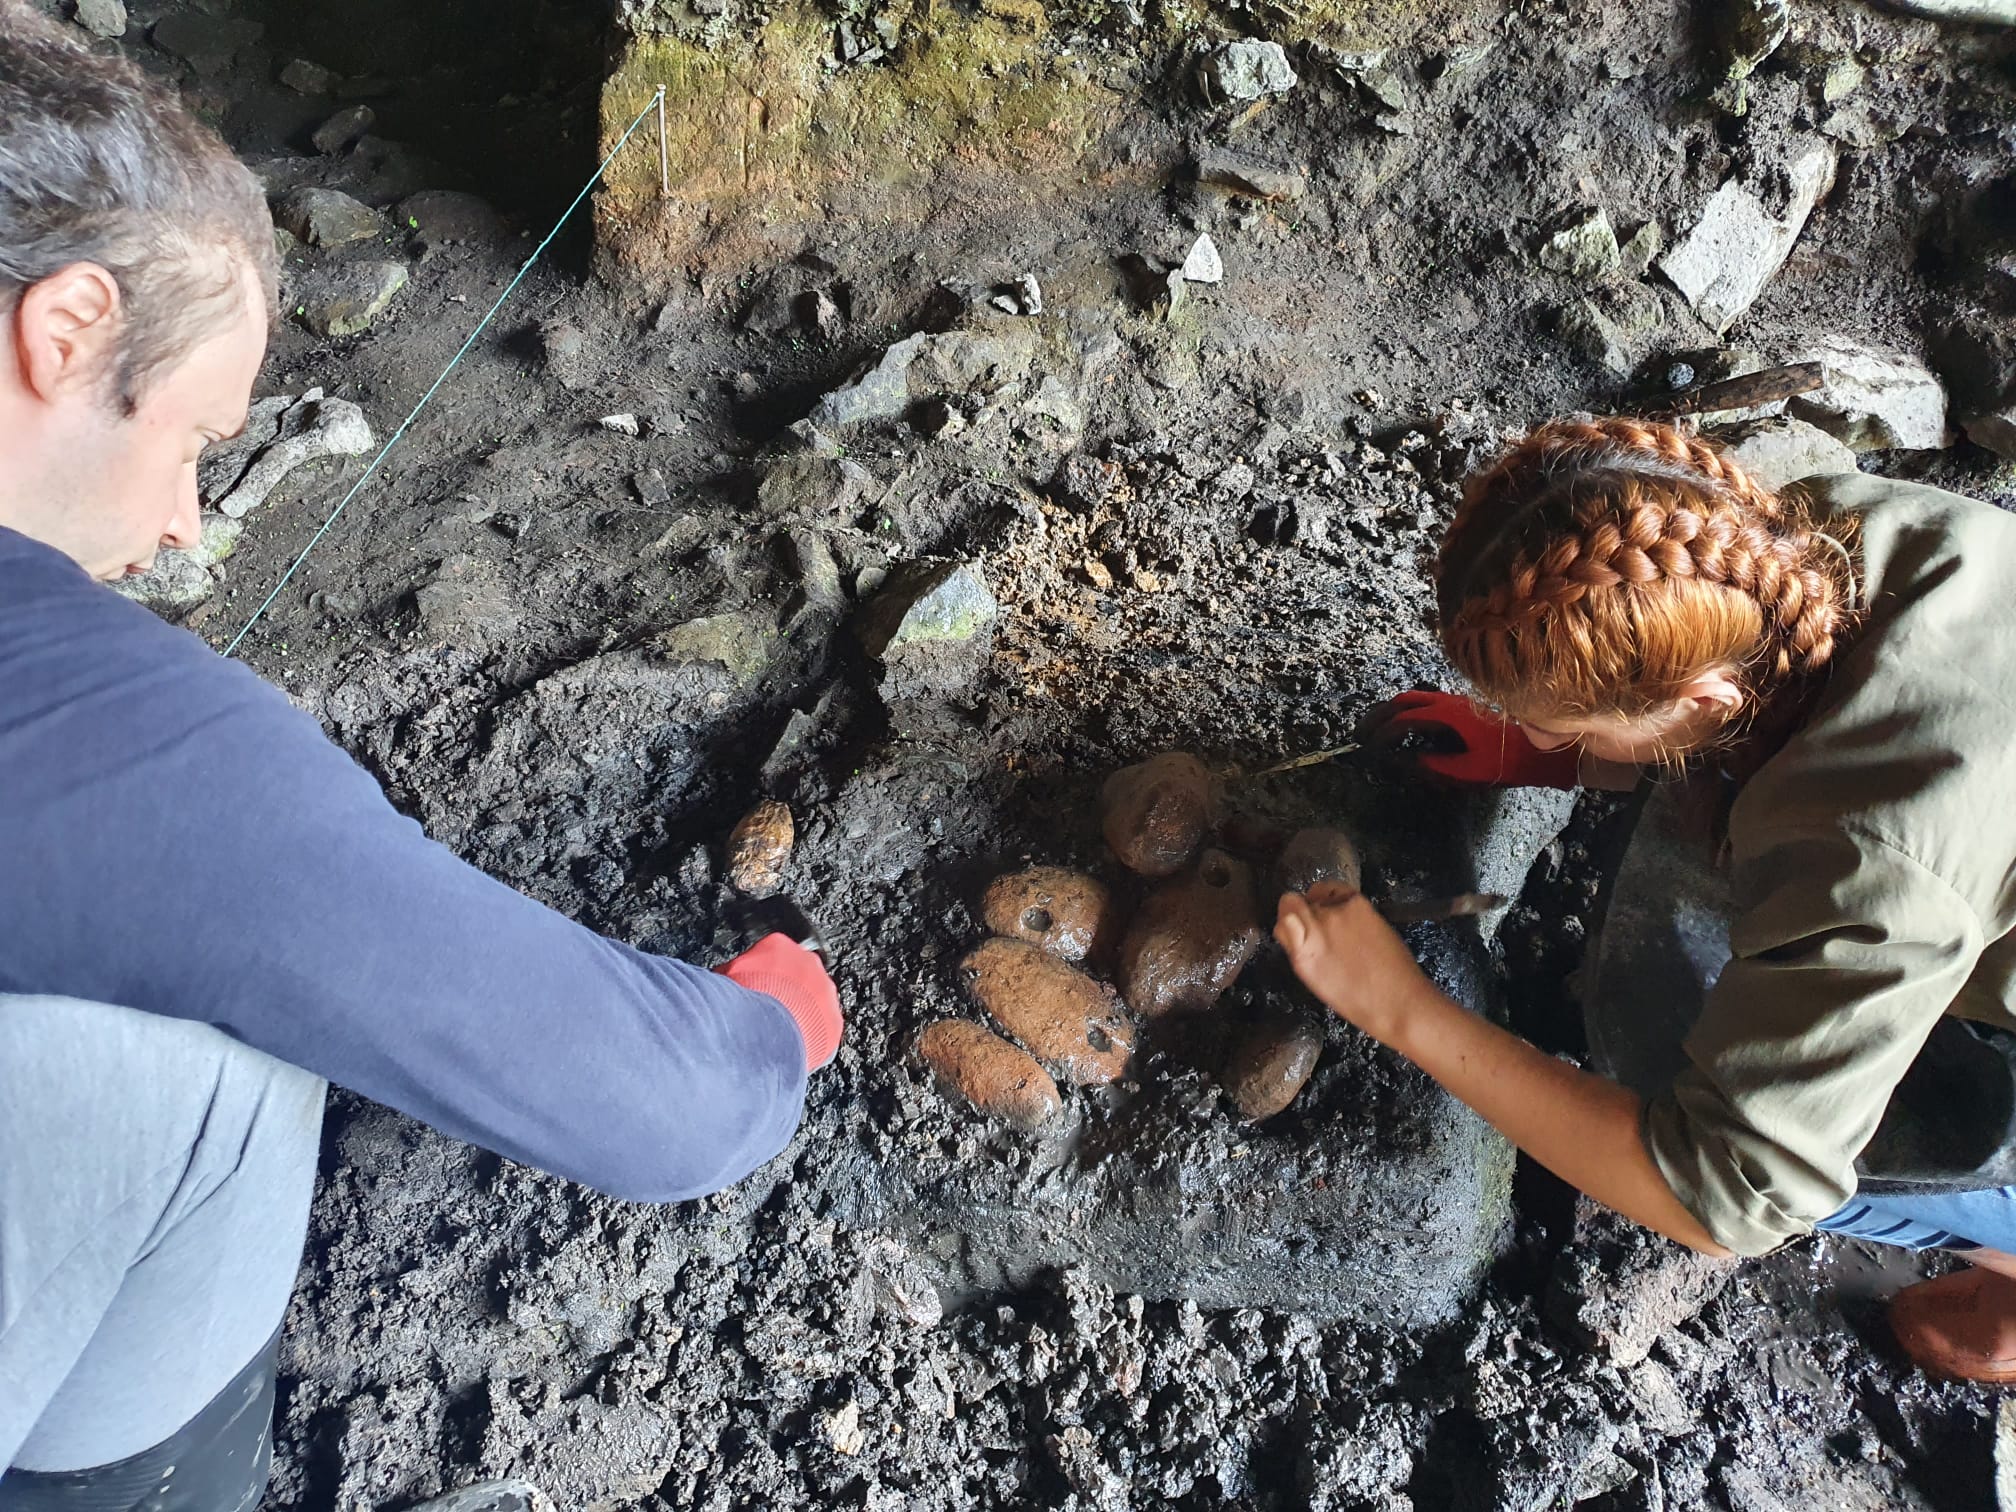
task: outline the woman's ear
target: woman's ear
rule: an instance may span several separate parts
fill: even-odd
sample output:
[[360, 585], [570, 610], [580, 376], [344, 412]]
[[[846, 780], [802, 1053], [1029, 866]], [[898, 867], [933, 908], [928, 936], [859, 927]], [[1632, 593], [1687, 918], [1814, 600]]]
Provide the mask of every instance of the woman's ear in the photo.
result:
[[1724, 721], [1734, 717], [1742, 708], [1746, 700], [1743, 690], [1733, 677], [1723, 670], [1698, 675], [1683, 686], [1676, 698], [1677, 702], [1695, 711], [1697, 715]]

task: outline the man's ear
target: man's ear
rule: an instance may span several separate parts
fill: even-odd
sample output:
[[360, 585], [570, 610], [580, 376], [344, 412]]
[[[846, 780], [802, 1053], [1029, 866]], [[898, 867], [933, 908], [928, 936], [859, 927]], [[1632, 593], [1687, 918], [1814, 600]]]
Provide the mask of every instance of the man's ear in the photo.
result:
[[37, 397], [50, 402], [103, 383], [117, 357], [122, 315], [121, 293], [117, 281], [107, 270], [93, 263], [76, 263], [65, 267], [28, 287], [18, 300], [12, 319], [14, 343], [24, 383]]

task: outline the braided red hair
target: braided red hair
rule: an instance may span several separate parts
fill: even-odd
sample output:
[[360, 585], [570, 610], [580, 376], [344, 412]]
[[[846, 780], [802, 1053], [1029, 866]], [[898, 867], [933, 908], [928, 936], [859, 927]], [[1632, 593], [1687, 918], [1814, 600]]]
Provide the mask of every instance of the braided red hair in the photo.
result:
[[1502, 707], [1537, 717], [1638, 716], [1664, 703], [1704, 672], [1732, 671], [1758, 699], [1787, 682], [1813, 677], [1827, 666], [1851, 617], [1851, 589], [1844, 555], [1818, 533], [1800, 500], [1767, 490], [1718, 448], [1673, 426], [1625, 418], [1557, 421], [1540, 427], [1470, 483], [1442, 547], [1437, 573], [1442, 634], [1449, 656], [1482, 697]]

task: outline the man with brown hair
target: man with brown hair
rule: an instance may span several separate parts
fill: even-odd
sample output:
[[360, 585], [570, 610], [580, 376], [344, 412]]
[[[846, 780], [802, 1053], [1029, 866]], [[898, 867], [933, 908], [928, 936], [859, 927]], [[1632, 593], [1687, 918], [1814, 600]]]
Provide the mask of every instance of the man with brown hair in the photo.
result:
[[243, 426], [274, 299], [273, 232], [259, 185], [213, 136], [124, 63], [76, 48], [18, 0], [0, 0], [0, 1512], [67, 1507], [199, 1512], [257, 1505], [266, 1482], [278, 1336], [307, 1224], [326, 1078], [520, 1161], [638, 1201], [675, 1201], [730, 1185], [779, 1152], [797, 1127], [807, 1072], [831, 1060], [842, 1028], [835, 991], [812, 953], [773, 935], [716, 975], [605, 940], [463, 864], [390, 807], [377, 785], [271, 686], [101, 585], [197, 539], [196, 460]]

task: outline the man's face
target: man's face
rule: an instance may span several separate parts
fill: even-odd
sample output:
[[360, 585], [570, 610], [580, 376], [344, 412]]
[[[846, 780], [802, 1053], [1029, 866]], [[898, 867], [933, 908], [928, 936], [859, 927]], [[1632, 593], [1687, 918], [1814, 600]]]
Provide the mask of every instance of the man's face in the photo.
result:
[[267, 318], [257, 279], [246, 274], [232, 321], [170, 368], [150, 375], [134, 414], [122, 415], [101, 394], [70, 396], [67, 423], [76, 429], [69, 462], [53, 482], [63, 500], [53, 528], [62, 538], [49, 541], [98, 578], [109, 581], [148, 570], [160, 548], [189, 549], [201, 535], [195, 466], [205, 447], [238, 434], [245, 424], [250, 396], [267, 344]]

